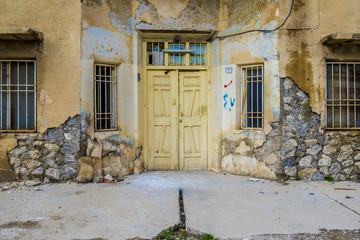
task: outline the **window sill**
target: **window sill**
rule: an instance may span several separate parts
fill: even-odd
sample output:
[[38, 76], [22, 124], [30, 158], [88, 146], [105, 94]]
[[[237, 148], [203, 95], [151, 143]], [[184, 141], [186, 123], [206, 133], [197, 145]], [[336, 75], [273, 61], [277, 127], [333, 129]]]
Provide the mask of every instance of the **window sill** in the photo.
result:
[[99, 140], [104, 140], [108, 138], [116, 135], [120, 135], [121, 133], [121, 131], [119, 130], [109, 130], [105, 131], [98, 131], [94, 132], [94, 137]]

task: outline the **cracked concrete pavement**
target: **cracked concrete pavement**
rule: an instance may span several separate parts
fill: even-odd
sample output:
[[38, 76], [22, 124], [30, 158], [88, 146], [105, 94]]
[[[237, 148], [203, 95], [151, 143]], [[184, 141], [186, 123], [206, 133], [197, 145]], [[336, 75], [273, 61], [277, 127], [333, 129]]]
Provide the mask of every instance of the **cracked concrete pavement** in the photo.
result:
[[324, 182], [294, 182], [282, 183], [260, 179], [256, 180], [234, 175], [217, 174], [210, 172], [148, 172], [140, 175], [129, 176], [122, 182], [115, 184], [50, 184], [22, 189], [16, 189], [0, 192], [0, 239], [125, 239], [137, 237], [152, 238], [164, 229], [179, 222], [178, 189], [183, 188], [186, 221], [186, 225], [188, 229], [209, 233], [221, 239], [233, 238], [237, 239], [266, 234], [318, 233], [320, 229], [329, 229], [352, 230], [360, 228], [360, 207], [358, 203], [360, 198], [360, 184], [349, 182], [332, 183]]

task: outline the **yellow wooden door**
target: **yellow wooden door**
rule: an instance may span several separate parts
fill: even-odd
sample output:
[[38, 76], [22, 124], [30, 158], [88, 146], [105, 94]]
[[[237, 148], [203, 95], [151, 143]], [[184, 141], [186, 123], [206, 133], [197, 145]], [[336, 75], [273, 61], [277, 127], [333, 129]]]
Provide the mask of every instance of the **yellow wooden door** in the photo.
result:
[[159, 70], [148, 70], [148, 138], [147, 145], [148, 166], [150, 170], [207, 170], [207, 122], [206, 117], [207, 113], [206, 86], [206, 71], [190, 71], [184, 72], [176, 70], [169, 71]]
[[156, 70], [157, 71], [148, 71], [149, 90], [148, 94], [148, 165], [150, 170], [178, 170], [178, 118], [177, 120], [178, 110], [177, 106], [178, 104], [178, 71], [172, 71], [168, 72]]
[[207, 170], [207, 110], [206, 85], [206, 71], [190, 71], [188, 72], [180, 72], [179, 75], [179, 162], [181, 170]]

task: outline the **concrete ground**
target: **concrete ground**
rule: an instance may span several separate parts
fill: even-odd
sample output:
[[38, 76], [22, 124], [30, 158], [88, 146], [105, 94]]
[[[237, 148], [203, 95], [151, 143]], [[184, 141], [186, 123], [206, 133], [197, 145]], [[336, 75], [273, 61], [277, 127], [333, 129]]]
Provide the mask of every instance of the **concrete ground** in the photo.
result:
[[130, 176], [122, 182], [114, 184], [49, 184], [36, 187], [29, 187], [7, 190], [0, 193], [0, 239], [125, 239], [137, 237], [152, 238], [164, 229], [179, 223], [178, 188], [183, 189], [187, 228], [208, 233], [222, 239], [245, 238], [256, 235], [271, 234], [318, 233], [320, 229], [360, 229], [360, 184], [348, 182], [330, 184], [326, 182], [317, 183], [297, 182], [281, 183], [264, 180], [256, 180], [246, 177], [218, 174], [207, 172], [149, 172]]

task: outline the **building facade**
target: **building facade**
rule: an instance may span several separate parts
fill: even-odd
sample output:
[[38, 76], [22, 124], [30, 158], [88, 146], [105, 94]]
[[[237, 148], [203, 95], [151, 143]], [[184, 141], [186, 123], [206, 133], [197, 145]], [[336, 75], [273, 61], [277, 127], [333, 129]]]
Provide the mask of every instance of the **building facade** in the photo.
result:
[[209, 170], [272, 179], [311, 179], [358, 180], [360, 175], [360, 24], [358, 0], [337, 1], [333, 0], [174, 0], [170, 1], [148, 0], [63, 0], [59, 1], [39, 0], [5, 1], [0, 2], [0, 67], [1, 87], [0, 180], [21, 179], [38, 179], [42, 181], [65, 181], [69, 180], [101, 182], [106, 174], [118, 177], [147, 170]]

